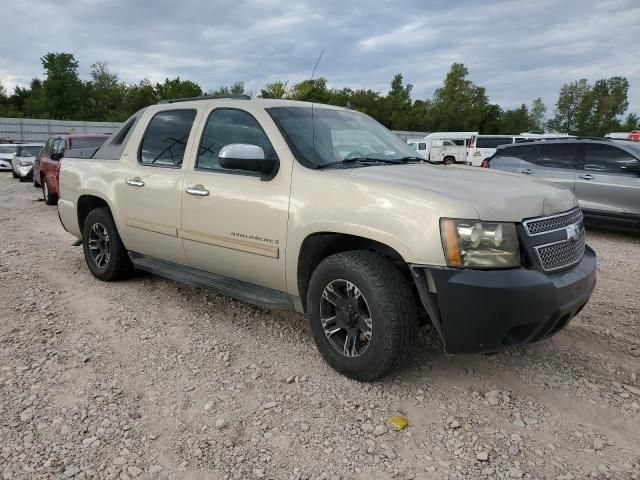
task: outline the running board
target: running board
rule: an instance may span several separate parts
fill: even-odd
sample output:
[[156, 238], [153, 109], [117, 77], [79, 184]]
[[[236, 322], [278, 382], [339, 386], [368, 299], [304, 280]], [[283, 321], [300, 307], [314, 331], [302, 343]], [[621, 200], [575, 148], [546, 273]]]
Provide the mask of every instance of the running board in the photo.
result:
[[283, 309], [303, 312], [302, 305], [299, 298], [286, 293], [260, 286], [181, 265], [129, 251], [129, 256], [137, 269], [144, 271], [169, 279], [207, 290], [267, 309]]

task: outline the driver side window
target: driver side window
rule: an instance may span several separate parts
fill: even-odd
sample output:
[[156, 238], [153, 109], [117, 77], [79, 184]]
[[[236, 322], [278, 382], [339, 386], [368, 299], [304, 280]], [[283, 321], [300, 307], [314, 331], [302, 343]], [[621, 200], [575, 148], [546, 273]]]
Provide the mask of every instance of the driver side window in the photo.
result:
[[201, 141], [196, 162], [196, 169], [226, 172], [236, 172], [236, 170], [226, 169], [219, 164], [219, 153], [222, 148], [231, 144], [247, 144], [261, 147], [264, 152], [265, 159], [276, 159], [276, 153], [267, 136], [256, 119], [246, 111], [235, 109], [224, 108], [214, 110], [209, 116]]

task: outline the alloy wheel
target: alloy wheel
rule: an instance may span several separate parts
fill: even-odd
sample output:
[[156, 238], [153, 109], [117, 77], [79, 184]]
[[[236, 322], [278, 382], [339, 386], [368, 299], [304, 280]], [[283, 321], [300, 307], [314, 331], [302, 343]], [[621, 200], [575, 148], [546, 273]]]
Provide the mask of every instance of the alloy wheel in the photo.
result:
[[335, 350], [346, 357], [358, 357], [366, 351], [371, 341], [372, 335], [372, 318], [370, 309], [366, 299], [358, 287], [350, 281], [339, 279], [332, 281], [324, 288], [320, 303], [320, 318], [322, 327], [326, 337]]
[[108, 265], [110, 258], [109, 239], [109, 235], [105, 227], [100, 223], [94, 223], [89, 230], [88, 245], [92, 261], [98, 268], [103, 269]]

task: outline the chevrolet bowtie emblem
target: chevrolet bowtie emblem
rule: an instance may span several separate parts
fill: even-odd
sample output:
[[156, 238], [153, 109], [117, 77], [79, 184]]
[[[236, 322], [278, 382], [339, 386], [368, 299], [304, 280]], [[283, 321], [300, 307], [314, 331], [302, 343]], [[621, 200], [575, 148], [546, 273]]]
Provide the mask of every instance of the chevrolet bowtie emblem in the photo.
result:
[[579, 229], [578, 224], [570, 224], [572, 225], [568, 225], [565, 229], [567, 234], [567, 240], [575, 241], [578, 239]]

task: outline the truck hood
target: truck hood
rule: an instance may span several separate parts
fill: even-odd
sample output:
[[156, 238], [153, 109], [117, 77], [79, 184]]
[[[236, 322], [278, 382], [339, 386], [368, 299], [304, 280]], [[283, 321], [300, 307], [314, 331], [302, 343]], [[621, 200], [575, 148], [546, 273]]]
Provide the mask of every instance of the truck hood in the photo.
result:
[[406, 164], [346, 169], [334, 171], [362, 180], [370, 180], [395, 184], [436, 193], [441, 196], [449, 197], [454, 201], [467, 203], [473, 207], [481, 220], [519, 222], [527, 218], [558, 213], [569, 210], [577, 206], [577, 200], [570, 190], [539, 180], [515, 174], [474, 167], [460, 166], [437, 166], [422, 164]]

